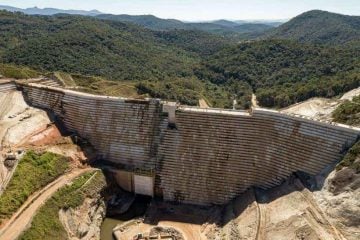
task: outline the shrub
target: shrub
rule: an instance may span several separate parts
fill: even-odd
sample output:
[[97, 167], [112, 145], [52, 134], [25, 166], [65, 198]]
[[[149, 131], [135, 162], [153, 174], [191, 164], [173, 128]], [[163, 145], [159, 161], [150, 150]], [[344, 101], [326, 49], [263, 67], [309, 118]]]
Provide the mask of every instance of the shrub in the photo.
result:
[[68, 160], [61, 156], [53, 153], [47, 152], [40, 154], [38, 154], [33, 151], [28, 151], [20, 161], [15, 171], [13, 176], [4, 192], [0, 197], [0, 222], [12, 216], [28, 198], [32, 194], [56, 179], [59, 176], [65, 172], [68, 167]]

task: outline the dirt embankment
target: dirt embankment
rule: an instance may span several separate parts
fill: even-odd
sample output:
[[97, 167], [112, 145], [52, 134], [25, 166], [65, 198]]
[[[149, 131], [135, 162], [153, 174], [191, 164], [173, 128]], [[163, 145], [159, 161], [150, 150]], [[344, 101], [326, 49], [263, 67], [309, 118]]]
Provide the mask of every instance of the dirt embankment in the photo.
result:
[[79, 159], [82, 160], [86, 159], [86, 158], [80, 148], [72, 142], [70, 138], [61, 136], [59, 131], [49, 118], [45, 111], [31, 107], [24, 100], [20, 91], [11, 91], [4, 93], [0, 93], [0, 179], [0, 188], [4, 189], [9, 181], [16, 167], [16, 163], [12, 168], [7, 167], [5, 163], [5, 159], [19, 150], [34, 149], [44, 151], [50, 151], [70, 157], [75, 161], [72, 162], [77, 164]]
[[[360, 205], [359, 201], [360, 197], [360, 173], [355, 173], [357, 172], [353, 169], [346, 167], [338, 171], [332, 170], [328, 176], [328, 171], [324, 171], [323, 175], [319, 175], [317, 179], [318, 185], [322, 186], [321, 191], [314, 191], [314, 197], [322, 210], [325, 212], [328, 217], [330, 222], [349, 240], [360, 239]], [[356, 161], [360, 161], [359, 157]]]
[[7, 221], [2, 224], [0, 231], [0, 239], [16, 239], [29, 225], [35, 213], [58, 189], [67, 184], [73, 179], [88, 170], [82, 163], [86, 161], [87, 157], [80, 147], [74, 144], [70, 137], [62, 136], [59, 130], [51, 121], [48, 115], [45, 111], [29, 106], [24, 100], [21, 92], [14, 91], [4, 93], [0, 93], [0, 187], [5, 189], [7, 184], [16, 168], [16, 165], [10, 168], [4, 164], [7, 157], [15, 152], [19, 150], [25, 150], [48, 151], [63, 155], [72, 159], [70, 168], [68, 173], [60, 177], [42, 189], [30, 196], [18, 211]]
[[326, 120], [331, 121], [332, 119], [331, 114], [336, 108], [340, 103], [340, 101], [339, 100], [335, 100], [322, 98], [314, 98], [291, 106], [287, 108], [281, 110], [282, 112], [290, 114], [295, 114], [303, 116], [309, 117], [316, 120]]
[[96, 239], [100, 239], [100, 228], [103, 221], [105, 217], [106, 211], [105, 203], [102, 199], [99, 193], [90, 198], [86, 198], [81, 206], [80, 206], [75, 209], [70, 208], [68, 209], [61, 209], [59, 212], [59, 218], [65, 229], [68, 234], [69, 239], [76, 240]]
[[275, 239], [279, 240], [298, 239], [307, 239], [311, 240], [324, 239], [343, 239], [342, 234], [327, 220], [327, 216], [324, 213], [318, 206], [313, 197], [311, 192], [304, 188], [298, 179], [290, 179], [280, 186], [266, 191], [256, 190], [255, 192], [249, 191], [240, 196], [227, 206], [224, 221], [224, 226], [222, 229], [222, 235], [226, 239], [237, 239], [241, 240], [258, 239]]
[[315, 120], [332, 121], [332, 113], [343, 101], [348, 100], [352, 100], [352, 98], [360, 94], [360, 88], [356, 88], [346, 93], [339, 99], [317, 98], [313, 98], [290, 106], [280, 111], [288, 114], [294, 114], [303, 116], [308, 117]]
[[[319, 189], [309, 194], [314, 198], [316, 203], [334, 228], [338, 230], [340, 235], [350, 240], [360, 239], [360, 206], [359, 202], [360, 196], [360, 174], [353, 169], [345, 167], [339, 171], [335, 170], [334, 166], [330, 166], [315, 178], [315, 184]], [[331, 114], [341, 102], [348, 100], [352, 100], [352, 98], [360, 94], [360, 88], [357, 88], [346, 93], [339, 99], [332, 99], [316, 98], [294, 105], [282, 110], [287, 113], [303, 115], [318, 120], [325, 120], [332, 121]], [[355, 161], [360, 161], [358, 157]]]
[[23, 149], [20, 143], [30, 135], [35, 132], [47, 126], [50, 122], [46, 112], [31, 107], [27, 105], [22, 96], [21, 92], [14, 91], [4, 93], [0, 93], [0, 165], [0, 188], [4, 189], [11, 177], [12, 173], [16, 166], [13, 168], [8, 168], [4, 163], [8, 155], [12, 155], [18, 150]]
[[91, 169], [77, 169], [67, 174], [62, 176], [39, 191], [33, 194], [12, 217], [6, 224], [2, 226], [0, 233], [0, 240], [4, 240], [15, 239], [20, 236], [22, 232], [28, 228], [31, 221], [37, 210], [59, 189], [63, 186], [71, 182], [71, 180], [80, 175]]
[[199, 107], [202, 108], [209, 108], [209, 106], [205, 99], [199, 99]]

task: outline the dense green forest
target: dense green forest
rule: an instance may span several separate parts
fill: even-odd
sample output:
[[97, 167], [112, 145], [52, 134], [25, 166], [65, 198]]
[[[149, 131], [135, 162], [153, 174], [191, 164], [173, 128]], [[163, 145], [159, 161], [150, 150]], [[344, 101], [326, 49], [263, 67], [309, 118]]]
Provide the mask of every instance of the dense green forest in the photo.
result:
[[[237, 108], [250, 108], [251, 93], [255, 93], [261, 106], [270, 107], [282, 107], [317, 96], [330, 97], [336, 96], [360, 85], [360, 41], [352, 41], [355, 33], [344, 27], [349, 34], [339, 31], [338, 40], [322, 38], [324, 44], [313, 44], [311, 39], [298, 39], [296, 33], [285, 36], [295, 40], [263, 40], [239, 42], [233, 39], [197, 30], [170, 29], [166, 31], [157, 31], [117, 20], [104, 20], [91, 17], [68, 15], [42, 16], [30, 16], [19, 13], [0, 12], [0, 59], [2, 63], [1, 70], [3, 75], [21, 76], [30, 77], [39, 73], [48, 75], [52, 72], [61, 71], [66, 79], [71, 79], [72, 83], [80, 86], [83, 91], [101, 94], [109, 94], [131, 96], [148, 96], [178, 101], [184, 104], [196, 105], [200, 97], [215, 107], [232, 107], [233, 98], [237, 100]], [[315, 24], [319, 24], [318, 18], [324, 18], [324, 14], [333, 21], [344, 18], [346, 23], [350, 25], [359, 18], [315, 11], [304, 14], [279, 27], [278, 30], [290, 23], [297, 29], [302, 28], [303, 33], [313, 37], [311, 28], [307, 28], [308, 23], [312, 18]], [[220, 21], [216, 24], [234, 28], [231, 22]], [[317, 14], [319, 14], [303, 22], [304, 16]], [[346, 45], [338, 46], [332, 43], [348, 41]], [[15, 65], [27, 67], [20, 67], [17, 75]]]
[[232, 88], [236, 88], [239, 84], [248, 85], [256, 94], [260, 105], [268, 107], [284, 107], [296, 102], [302, 101], [315, 96], [333, 97], [360, 85], [360, 77], [359, 73], [360, 65], [360, 60], [358, 56], [354, 54], [353, 49], [329, 47], [304, 44], [283, 40], [267, 40], [240, 44], [234, 47], [230, 47], [215, 54], [206, 60], [199, 69], [196, 69], [195, 74], [201, 79], [208, 80], [215, 84]]
[[317, 10], [306, 12], [292, 19], [286, 23], [266, 33], [262, 38], [272, 38], [294, 40], [302, 42], [326, 44], [342, 44], [354, 41], [358, 41], [360, 38], [360, 16], [349, 16]]
[[201, 56], [206, 56], [211, 55], [225, 48], [225, 47], [233, 45], [234, 43], [233, 41], [215, 35], [200, 31], [190, 30], [172, 30], [170, 31], [159, 31], [154, 33], [156, 37], [160, 40], [161, 43], [173, 46], [174, 47], [180, 47], [180, 48], [190, 52], [195, 53]]
[[359, 126], [360, 124], [360, 95], [355, 97], [351, 100], [347, 100], [340, 105], [333, 113], [333, 115], [334, 121], [350, 125], [354, 125]]
[[181, 21], [174, 19], [162, 19], [152, 15], [138, 15], [136, 16], [124, 14], [120, 15], [106, 14], [101, 14], [95, 17], [99, 19], [100, 19], [116, 21], [133, 23], [134, 24], [142, 26], [152, 30], [158, 30], [163, 31], [179, 29], [184, 29], [186, 28], [186, 24]]
[[60, 70], [70, 72], [102, 76], [112, 79], [124, 80], [161, 79], [173, 76], [192, 76], [192, 66], [200, 61], [198, 57], [179, 48], [163, 44], [151, 31], [119, 22], [97, 20], [91, 17], [71, 16], [57, 16], [51, 17], [29, 16], [19, 13], [15, 14], [4, 12], [0, 12], [0, 56], [4, 62], [9, 62], [21, 65], [26, 65], [38, 69], [52, 71]]
[[268, 24], [259, 23], [243, 22], [239, 23], [230, 21], [222, 20], [215, 21], [211, 22], [199, 22], [187, 23], [174, 19], [162, 19], [152, 15], [139, 15], [135, 16], [127, 15], [122, 15], [103, 14], [96, 16], [96, 18], [123, 22], [127, 22], [131, 23], [156, 31], [188, 30], [193, 31], [201, 31], [210, 33], [235, 39], [242, 39], [249, 38], [250, 35], [253, 38], [260, 35], [266, 31], [274, 28], [271, 22]]

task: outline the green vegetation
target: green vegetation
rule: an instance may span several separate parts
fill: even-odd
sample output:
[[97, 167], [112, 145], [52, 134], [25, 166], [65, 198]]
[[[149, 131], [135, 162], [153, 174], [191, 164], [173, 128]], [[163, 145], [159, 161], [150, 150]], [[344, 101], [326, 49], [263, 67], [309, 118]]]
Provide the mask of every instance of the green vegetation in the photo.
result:
[[0, 222], [5, 219], [10, 218], [27, 199], [32, 194], [48, 184], [64, 173], [68, 167], [68, 162], [64, 157], [48, 152], [38, 154], [33, 151], [28, 151], [19, 162], [14, 174], [4, 192], [0, 197]]
[[237, 97], [241, 94], [246, 96], [246, 100], [250, 98], [251, 90], [255, 91], [258, 100], [261, 106], [272, 107], [282, 107], [317, 96], [332, 97], [345, 92], [360, 85], [360, 78], [359, 74], [360, 64], [360, 59], [354, 55], [351, 49], [320, 46], [299, 43], [281, 40], [267, 40], [240, 44], [236, 46], [227, 48], [209, 57], [195, 73], [199, 79], [207, 80], [217, 85], [226, 86], [230, 89], [234, 89], [234, 84], [242, 84], [242, 91], [233, 91]]
[[[227, 28], [239, 28], [237, 33], [255, 35], [264, 30], [264, 26], [254, 24], [250, 25], [221, 21], [214, 23], [185, 24], [187, 27], [176, 27], [185, 23], [179, 21], [159, 19], [153, 16], [118, 16], [108, 15], [97, 18], [81, 16], [60, 15], [52, 16], [30, 16], [19, 13], [0, 12], [0, 62], [30, 67], [37, 70], [24, 69], [17, 71], [10, 67], [7, 75], [32, 76], [38, 72], [55, 72], [56, 77], [63, 80], [68, 86], [80, 85], [80, 90], [89, 93], [140, 98], [147, 96], [178, 101], [184, 104], [196, 105], [199, 99], [204, 97], [213, 107], [232, 107], [232, 100], [236, 99], [238, 104], [237, 108], [246, 108], [250, 107], [251, 93], [256, 93], [260, 106], [280, 108], [313, 97], [334, 97], [360, 85], [360, 60], [359, 56], [360, 46], [358, 28], [359, 17], [352, 17], [317, 11], [305, 13], [276, 29], [287, 32], [283, 35], [272, 33], [263, 38], [285, 38], [298, 41], [280, 40], [268, 40], [239, 43], [232, 38], [212, 34], [218, 27]], [[333, 43], [347, 43], [342, 46], [328, 46]], [[197, 30], [200, 24], [207, 32]], [[327, 45], [315, 45], [314, 43], [330, 43]], [[147, 29], [137, 25], [149, 25]], [[340, 23], [341, 29], [334, 23]]]
[[164, 19], [158, 18], [152, 15], [140, 15], [136, 16], [126, 15], [119, 15], [103, 14], [96, 16], [96, 18], [109, 20], [116, 21], [132, 23], [143, 27], [149, 29], [156, 31], [163, 32], [177, 30], [192, 30], [201, 34], [205, 32], [218, 35], [235, 39], [241, 39], [248, 38], [244, 36], [252, 36], [248, 34], [260, 34], [267, 30], [271, 29], [273, 26], [264, 24], [252, 23], [240, 23], [223, 20], [216, 21], [212, 22], [192, 23], [185, 23], [178, 20], [172, 19]]
[[164, 39], [158, 39], [153, 32], [134, 25], [113, 21], [100, 20], [88, 17], [64, 15], [50, 16], [30, 16], [19, 13], [12, 13], [0, 11], [0, 58], [4, 62], [28, 66], [38, 70], [55, 71], [61, 71], [69, 73], [78, 73], [86, 75], [101, 76], [111, 79], [120, 80], [140, 80], [163, 79], [176, 76], [181, 77], [192, 75], [192, 66], [200, 61], [198, 57], [180, 48], [162, 43]]
[[61, 81], [66, 85], [64, 86], [71, 87], [76, 87], [76, 84], [71, 75], [72, 74], [69, 74], [61, 72], [54, 72], [53, 77], [60, 80]]
[[232, 26], [227, 26], [219, 24], [211, 23], [189, 23], [188, 26], [189, 29], [204, 31], [210, 33], [218, 35], [223, 36], [230, 39], [237, 40], [246, 39], [244, 40], [252, 39], [263, 34], [266, 31], [273, 28], [272, 26], [264, 24], [249, 23], [245, 23]]
[[76, 85], [80, 87], [77, 91], [82, 91], [88, 93], [100, 95], [106, 95], [123, 97], [136, 98], [142, 98], [142, 96], [138, 94], [138, 91], [135, 85], [137, 81], [110, 81], [100, 77], [87, 76], [76, 74], [71, 75], [71, 76]]
[[360, 39], [360, 16], [348, 16], [317, 10], [306, 12], [294, 18], [288, 22], [267, 33], [264, 38], [277, 38], [294, 40], [302, 42], [306, 42], [322, 44], [342, 44], [354, 41]]
[[[350, 125], [356, 125], [356, 126], [360, 124], [360, 95], [354, 97], [351, 101], [345, 100], [342, 104], [338, 106], [332, 114], [334, 121]], [[336, 170], [340, 170], [345, 167], [353, 168], [356, 172], [356, 173], [360, 173], [360, 159], [359, 161], [360, 153], [360, 140], [355, 144], [354, 144], [341, 161], [336, 167]]]
[[[143, 97], [137, 92], [143, 92], [153, 97], [164, 94], [151, 94], [152, 91], [139, 90], [136, 86], [141, 86], [140, 82], [154, 82], [155, 86], [159, 82], [167, 82], [171, 84], [175, 81], [183, 81], [182, 86], [190, 86], [190, 89], [178, 89], [177, 92], [186, 94], [181, 99], [189, 99], [188, 93], [193, 90], [191, 85], [186, 83], [194, 80], [193, 67], [200, 64], [201, 56], [211, 54], [227, 46], [228, 42], [220, 37], [206, 33], [191, 31], [173, 31], [166, 33], [153, 32], [134, 25], [115, 21], [100, 20], [88, 17], [74, 16], [29, 16], [18, 13], [14, 14], [2, 11], [0, 15], [0, 58], [4, 62], [9, 62], [20, 65], [25, 65], [41, 71], [55, 71], [55, 77], [61, 79], [69, 86], [76, 84], [81, 87], [79, 90], [90, 93], [129, 97]], [[214, 99], [228, 96], [222, 92], [210, 97]], [[228, 101], [230, 99], [219, 99], [217, 105]], [[205, 91], [205, 85], [199, 81], [198, 85], [203, 86], [201, 92]], [[180, 98], [173, 98], [168, 100], [176, 100]], [[198, 101], [190, 101], [195, 104]], [[190, 103], [189, 100], [182, 103]], [[212, 89], [217, 87], [212, 85]]]
[[360, 173], [360, 163], [359, 159], [360, 149], [360, 141], [358, 141], [348, 152], [341, 161], [336, 167], [337, 172], [338, 171], [345, 167], [348, 167], [355, 170], [357, 172], [355, 173]]
[[152, 15], [140, 15], [136, 16], [123, 14], [122, 15], [102, 14], [101, 15], [97, 15], [96, 18], [115, 21], [126, 22], [131, 23], [142, 26], [149, 29], [157, 31], [180, 29], [184, 29], [186, 28], [186, 24], [178, 20], [172, 19], [162, 19]]
[[34, 78], [39, 76], [41, 74], [40, 73], [31, 69], [27, 67], [22, 67], [10, 64], [0, 64], [0, 74], [4, 77], [8, 78], [23, 79]]
[[136, 85], [137, 89], [140, 94], [147, 94], [150, 96], [157, 98], [174, 100], [188, 105], [197, 105], [199, 99], [206, 99], [209, 104], [214, 107], [232, 107], [231, 96], [229, 95], [227, 90], [214, 84], [206, 82], [202, 82], [195, 78], [190, 79], [175, 79], [171, 81], [151, 81], [141, 82]]
[[339, 106], [337, 108], [333, 113], [333, 115], [334, 121], [350, 125], [360, 125], [360, 95], [353, 98], [352, 101], [347, 100]]
[[155, 36], [159, 38], [162, 43], [174, 46], [183, 49], [192, 53], [198, 54], [201, 56], [209, 56], [222, 49], [234, 43], [229, 40], [212, 34], [210, 34], [205, 32], [193, 30], [174, 30], [170, 31], [163, 31], [155, 32]]
[[337, 74], [333, 76], [322, 76], [303, 82], [292, 83], [288, 83], [280, 85], [275, 85], [270, 88], [262, 88], [257, 91], [257, 98], [259, 101], [260, 105], [268, 107], [285, 107], [298, 102], [304, 101], [310, 98], [315, 97], [322, 97], [331, 98], [342, 94], [359, 86], [360, 84], [360, 73], [350, 72], [346, 73]]
[[30, 228], [26, 231], [23, 234], [19, 239], [27, 240], [42, 239], [67, 239], [68, 237], [65, 229], [59, 219], [59, 210], [64, 209], [73, 208], [73, 209], [81, 205], [87, 197], [88, 198], [93, 197], [100, 193], [106, 184], [104, 176], [99, 170], [94, 172], [86, 173], [74, 180], [71, 185], [66, 186], [58, 190], [40, 209], [36, 215], [35, 215]]

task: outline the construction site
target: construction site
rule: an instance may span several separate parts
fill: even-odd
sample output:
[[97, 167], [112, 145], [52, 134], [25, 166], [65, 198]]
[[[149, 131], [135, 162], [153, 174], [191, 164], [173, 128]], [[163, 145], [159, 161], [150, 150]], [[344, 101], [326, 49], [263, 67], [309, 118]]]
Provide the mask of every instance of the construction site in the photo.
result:
[[[132, 99], [88, 94], [67, 89], [62, 82], [49, 79], [0, 80], [0, 164], [1, 190], [5, 188], [12, 175], [18, 161], [26, 150], [32, 147], [46, 145], [48, 150], [72, 157], [74, 166], [87, 161], [87, 156], [97, 166], [101, 165], [122, 190], [129, 193], [149, 197], [144, 213], [115, 227], [111, 234], [117, 239], [273, 239], [356, 239], [360, 236], [359, 227], [354, 223], [346, 223], [345, 219], [341, 219], [347, 205], [338, 204], [355, 200], [359, 190], [332, 196], [329, 192], [333, 168], [360, 137], [360, 129], [332, 122], [328, 116], [339, 102], [328, 100], [313, 100], [305, 107], [299, 104], [281, 111], [266, 109], [254, 106], [248, 111], [185, 106], [156, 99]], [[14, 222], [0, 229], [0, 239], [14, 239], [3, 233], [16, 226]], [[79, 141], [88, 143], [92, 150], [85, 152], [77, 146]], [[346, 212], [355, 216], [359, 208]], [[29, 216], [27, 224], [32, 221]]]

